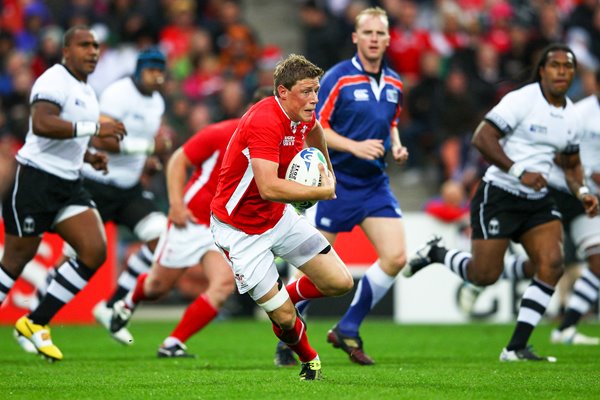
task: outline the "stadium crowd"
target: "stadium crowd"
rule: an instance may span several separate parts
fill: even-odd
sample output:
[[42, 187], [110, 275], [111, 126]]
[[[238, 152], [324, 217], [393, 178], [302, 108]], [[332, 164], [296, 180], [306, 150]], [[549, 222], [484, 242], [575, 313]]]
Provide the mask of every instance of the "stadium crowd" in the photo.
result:
[[[289, 5], [298, 8], [303, 54], [325, 70], [340, 60], [352, 56], [354, 49], [349, 39], [356, 13], [368, 5], [379, 5], [387, 11], [391, 20], [391, 41], [387, 54], [391, 66], [399, 72], [404, 83], [405, 104], [401, 120], [402, 141], [409, 149], [408, 173], [417, 174], [425, 168], [435, 167], [439, 184], [448, 179], [458, 180], [470, 190], [483, 169], [482, 161], [468, 144], [476, 123], [506, 92], [518, 86], [529, 77], [535, 56], [548, 42], [563, 41], [573, 48], [579, 61], [577, 77], [569, 94], [574, 101], [594, 92], [593, 74], [600, 60], [600, 7], [596, 0], [423, 0], [337, 0], [300, 0]], [[42, 72], [60, 60], [61, 36], [65, 29], [76, 24], [87, 24], [94, 27], [101, 40], [101, 59], [89, 82], [99, 95], [107, 85], [134, 70], [137, 51], [152, 44], [159, 44], [168, 56], [168, 77], [164, 91], [166, 111], [161, 130], [171, 135], [177, 147], [201, 128], [213, 122], [240, 116], [248, 99], [257, 87], [271, 84], [274, 65], [288, 51], [278, 46], [262, 42], [255, 28], [245, 18], [245, 10], [253, 4], [237, 0], [167, 0], [68, 0], [62, 1], [4, 0], [0, 20], [0, 172], [3, 177], [11, 176], [13, 153], [19, 148], [27, 131], [28, 98], [32, 83]], [[158, 196], [165, 196], [164, 181], [159, 178], [148, 183]], [[3, 190], [9, 179], [0, 179]]]

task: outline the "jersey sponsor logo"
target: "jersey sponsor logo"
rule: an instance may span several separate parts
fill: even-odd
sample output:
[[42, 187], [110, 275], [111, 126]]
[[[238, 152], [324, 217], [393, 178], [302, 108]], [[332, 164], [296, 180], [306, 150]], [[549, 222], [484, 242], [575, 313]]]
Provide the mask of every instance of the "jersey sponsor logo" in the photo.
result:
[[529, 131], [535, 133], [546, 134], [547, 132], [547, 127], [541, 125], [533, 124], [530, 127]]
[[556, 113], [552, 112], [550, 112], [550, 116], [552, 116], [552, 117], [560, 119], [564, 119], [564, 116], [561, 114]]
[[498, 235], [500, 232], [500, 223], [498, 219], [494, 218], [493, 218], [489, 221], [488, 228], [488, 233], [491, 235]]
[[83, 108], [86, 108], [86, 104], [85, 101], [81, 100], [82, 99], [75, 98], [75, 105]]
[[282, 143], [283, 146], [293, 146], [295, 141], [295, 137], [293, 136], [285, 136]]
[[387, 89], [386, 92], [386, 100], [389, 102], [398, 104], [398, 91], [395, 89]]
[[132, 116], [133, 119], [139, 120], [143, 121], [144, 120], [144, 116], [142, 114], [134, 113]]
[[369, 94], [367, 89], [355, 89], [353, 93], [355, 102], [356, 101], [368, 101], [369, 99]]
[[33, 233], [35, 230], [35, 221], [33, 217], [29, 216], [28, 216], [24, 218], [23, 225], [23, 232], [26, 233]]

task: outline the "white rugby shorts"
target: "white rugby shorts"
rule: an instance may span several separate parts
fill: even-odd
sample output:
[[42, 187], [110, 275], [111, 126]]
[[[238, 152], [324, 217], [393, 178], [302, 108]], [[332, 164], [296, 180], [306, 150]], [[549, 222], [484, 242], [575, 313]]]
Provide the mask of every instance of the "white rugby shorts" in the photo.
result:
[[583, 259], [585, 259], [585, 250], [593, 246], [600, 245], [600, 216], [590, 218], [585, 213], [574, 218], [571, 223], [569, 233], [573, 243], [576, 247], [579, 256]]
[[216, 245], [224, 254], [233, 271], [237, 287], [240, 293], [249, 293], [253, 299], [257, 300], [265, 294], [275, 285], [279, 276], [274, 261], [276, 257], [281, 257], [293, 266], [299, 268], [326, 248], [329, 244], [325, 237], [304, 218], [298, 215], [292, 206], [288, 205], [285, 209], [283, 216], [274, 227], [259, 235], [251, 235], [220, 221], [215, 217], [211, 216], [211, 229]]
[[154, 261], [164, 267], [171, 268], [184, 268], [193, 266], [199, 263], [206, 252], [211, 251], [219, 251], [215, 245], [211, 234], [210, 229], [207, 225], [193, 223], [188, 221], [184, 228], [179, 228], [169, 222], [167, 229], [160, 236], [154, 255]]

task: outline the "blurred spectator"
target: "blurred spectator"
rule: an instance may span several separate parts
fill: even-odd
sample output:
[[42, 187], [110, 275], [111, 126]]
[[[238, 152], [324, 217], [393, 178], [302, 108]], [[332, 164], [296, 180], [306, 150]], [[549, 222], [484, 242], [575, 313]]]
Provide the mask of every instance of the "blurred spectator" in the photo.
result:
[[416, 2], [412, 0], [405, 0], [401, 2], [402, 6], [394, 9], [397, 14], [392, 14], [393, 20], [396, 21], [390, 30], [390, 43], [387, 54], [392, 66], [401, 76], [406, 86], [410, 87], [414, 86], [421, 77], [421, 59], [424, 53], [432, 50], [430, 37], [430, 33], [424, 29], [417, 28], [416, 24], [418, 13], [418, 8]]
[[517, 20], [510, 23], [508, 30], [510, 41], [510, 49], [501, 56], [500, 63], [501, 75], [504, 77], [515, 87], [519, 84], [525, 82], [530, 76], [533, 63], [527, 51], [527, 45], [529, 41], [530, 33], [529, 26], [521, 21]]
[[208, 57], [215, 58], [216, 56], [213, 44], [213, 39], [210, 32], [202, 28], [194, 30], [190, 39], [190, 48], [186, 55], [182, 57], [175, 62], [171, 64], [171, 72], [174, 79], [183, 80], [192, 74], [196, 73], [199, 65], [204, 59]]
[[215, 112], [216, 117], [214, 119], [217, 121], [228, 119], [238, 118], [242, 116], [246, 109], [247, 100], [243, 84], [239, 80], [233, 79], [229, 79], [224, 82], [222, 90], [219, 94], [217, 108]]
[[168, 17], [168, 24], [164, 27], [160, 33], [160, 40], [161, 46], [166, 52], [169, 60], [177, 60], [183, 57], [189, 50], [192, 36], [197, 28], [195, 26], [195, 3], [191, 0], [174, 0], [167, 3], [169, 8], [166, 10]]
[[431, 44], [436, 51], [444, 57], [450, 57], [458, 50], [469, 46], [469, 39], [464, 29], [463, 18], [461, 14], [461, 10], [454, 2], [448, 1], [443, 1], [437, 10], [436, 19], [438, 21], [437, 28], [430, 33]]
[[220, 24], [221, 32], [217, 37], [217, 49], [219, 54], [221, 67], [223, 76], [227, 78], [234, 78], [240, 80], [244, 83], [244, 89], [249, 97], [256, 87], [256, 72], [258, 59], [261, 51], [259, 43], [253, 30], [242, 18], [242, 12], [239, 0], [223, 0], [218, 3], [218, 21]]
[[212, 111], [209, 106], [203, 103], [196, 103], [190, 108], [188, 120], [188, 132], [196, 132], [202, 129], [212, 123], [215, 122], [212, 117]]
[[348, 39], [343, 36], [343, 32], [338, 21], [330, 14], [325, 6], [314, 0], [304, 0], [300, 6], [300, 18], [303, 42], [303, 53], [307, 59], [326, 70], [341, 60], [338, 51], [341, 43]]
[[192, 61], [193, 69], [190, 75], [182, 82], [182, 91], [191, 101], [200, 101], [216, 94], [223, 89], [223, 81], [222, 70], [218, 59], [215, 55], [209, 54], [203, 55], [197, 55]]
[[15, 36], [16, 48], [31, 56], [36, 51], [40, 39], [42, 28], [50, 22], [50, 14], [48, 9], [44, 3], [39, 1], [34, 1], [25, 6], [24, 12], [24, 27], [18, 31]]
[[446, 180], [441, 186], [440, 191], [440, 195], [429, 200], [425, 204], [423, 208], [424, 212], [444, 222], [449, 223], [460, 222], [469, 218], [469, 204], [465, 189], [461, 183], [453, 180]]
[[40, 34], [40, 42], [36, 52], [31, 61], [31, 68], [35, 78], [39, 77], [45, 70], [57, 63], [60, 63], [62, 58], [62, 37], [63, 33], [62, 29], [55, 25], [51, 25], [44, 28]]
[[423, 54], [421, 61], [422, 78], [415, 86], [408, 91], [405, 109], [403, 113], [407, 114], [407, 120], [401, 131], [402, 142], [408, 150], [410, 155], [407, 166], [411, 168], [418, 167], [424, 167], [427, 161], [433, 158], [433, 151], [436, 146], [435, 130], [441, 105], [439, 103], [443, 87], [441, 76], [441, 58], [437, 53], [430, 51]]
[[439, 103], [440, 107], [439, 114], [439, 125], [436, 132], [438, 137], [440, 166], [443, 180], [453, 178], [460, 173], [463, 163], [465, 154], [470, 147], [470, 138], [478, 122], [477, 103], [477, 98], [473, 96], [470, 90], [468, 77], [462, 69], [456, 67], [449, 71], [444, 83], [444, 89]]
[[509, 31], [510, 22], [514, 16], [513, 9], [511, 5], [507, 1], [501, 0], [491, 6], [489, 12], [489, 21], [490, 25], [484, 40], [492, 45], [498, 53], [503, 54], [510, 50], [511, 43], [511, 39]]
[[257, 81], [257, 87], [269, 87], [274, 85], [273, 78], [273, 74], [276, 65], [283, 57], [283, 53], [279, 47], [271, 44], [263, 47], [261, 55], [258, 62]]

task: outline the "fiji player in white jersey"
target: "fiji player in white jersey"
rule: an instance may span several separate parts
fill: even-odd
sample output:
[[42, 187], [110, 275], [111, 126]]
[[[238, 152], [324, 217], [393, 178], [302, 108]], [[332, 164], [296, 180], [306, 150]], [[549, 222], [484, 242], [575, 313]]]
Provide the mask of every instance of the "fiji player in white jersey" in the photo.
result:
[[405, 276], [410, 276], [431, 263], [442, 263], [464, 280], [482, 286], [493, 284], [500, 276], [504, 268], [504, 255], [511, 239], [522, 244], [535, 269], [535, 276], [523, 296], [518, 315], [516, 328], [508, 344], [500, 354], [500, 361], [556, 361], [555, 357], [541, 357], [535, 354], [527, 342], [543, 315], [563, 270], [561, 215], [552, 197], [548, 194], [547, 181], [556, 157], [563, 168], [567, 186], [571, 192], [578, 197], [587, 215], [593, 216], [598, 213], [598, 200], [583, 183], [583, 175], [579, 155], [579, 115], [566, 93], [575, 77], [576, 59], [570, 48], [561, 44], [554, 44], [545, 48], [534, 71], [532, 83], [508, 94], [487, 115], [474, 134], [473, 143], [492, 165], [488, 169], [471, 204], [472, 253], [446, 248], [439, 245], [440, 238], [434, 238], [410, 261], [404, 272]]
[[[551, 171], [548, 183], [550, 193], [554, 198], [561, 213], [565, 234], [569, 236], [576, 249], [577, 256], [584, 258], [589, 268], [584, 269], [580, 278], [576, 281], [568, 301], [563, 319], [558, 328], [552, 331], [551, 343], [573, 345], [600, 345], [600, 338], [587, 336], [577, 331], [576, 325], [597, 300], [600, 287], [600, 217], [588, 218], [580, 202], [569, 192], [562, 169], [555, 165]], [[579, 112], [581, 123], [581, 135], [580, 154], [590, 192], [596, 195], [600, 194], [600, 118], [600, 105], [598, 95], [594, 94], [576, 103], [575, 108]], [[519, 255], [510, 255], [506, 260], [502, 278], [517, 279], [532, 278], [535, 272], [534, 266], [527, 258]], [[459, 302], [465, 312], [470, 312], [483, 288], [466, 284], [461, 287], [459, 294]], [[596, 75], [597, 84], [600, 84], [600, 69]]]
[[0, 266], [0, 302], [4, 299], [25, 266], [35, 256], [44, 232], [52, 231], [57, 233], [77, 251], [78, 257], [60, 266], [48, 289], [48, 294], [35, 312], [17, 320], [15, 334], [22, 340], [29, 340], [39, 353], [52, 360], [62, 360], [62, 353], [52, 342], [47, 323], [83, 287], [106, 258], [106, 241], [100, 218], [88, 193], [83, 189], [79, 174], [84, 162], [90, 163], [95, 169], [106, 170], [108, 160], [104, 154], [92, 154], [86, 150], [91, 136], [110, 136], [121, 140], [126, 131], [122, 123], [99, 123], [99, 105], [92, 88], [87, 83], [87, 77], [95, 68], [99, 53], [99, 46], [96, 36], [88, 27], [77, 26], [68, 30], [63, 37], [63, 62], [48, 69], [34, 83], [30, 97], [31, 109], [30, 122], [25, 144], [16, 156], [18, 163], [15, 180], [3, 204], [3, 216], [5, 223], [5, 247]]
[[[100, 121], [114, 122], [121, 121], [127, 129], [127, 135], [121, 142], [110, 138], [92, 138], [90, 144], [94, 149], [107, 152], [109, 168], [108, 174], [84, 165], [82, 172], [85, 188], [91, 195], [104, 223], [111, 221], [128, 228], [143, 244], [139, 250], [128, 258], [126, 267], [119, 277], [117, 289], [108, 300], [99, 302], [93, 309], [94, 317], [109, 331], [113, 304], [124, 297], [135, 285], [138, 275], [148, 271], [152, 262], [152, 256], [160, 235], [166, 226], [166, 217], [158, 208], [153, 199], [152, 193], [143, 189], [140, 180], [148, 154], [164, 154], [170, 150], [171, 142], [168, 137], [158, 134], [165, 107], [164, 100], [159, 92], [165, 81], [166, 56], [154, 46], [143, 50], [138, 56], [134, 75], [120, 79], [108, 86], [100, 96]], [[133, 343], [133, 337], [126, 328], [110, 333], [114, 339], [123, 344], [129, 345]], [[72, 249], [66, 246], [65, 257], [76, 257]]]

